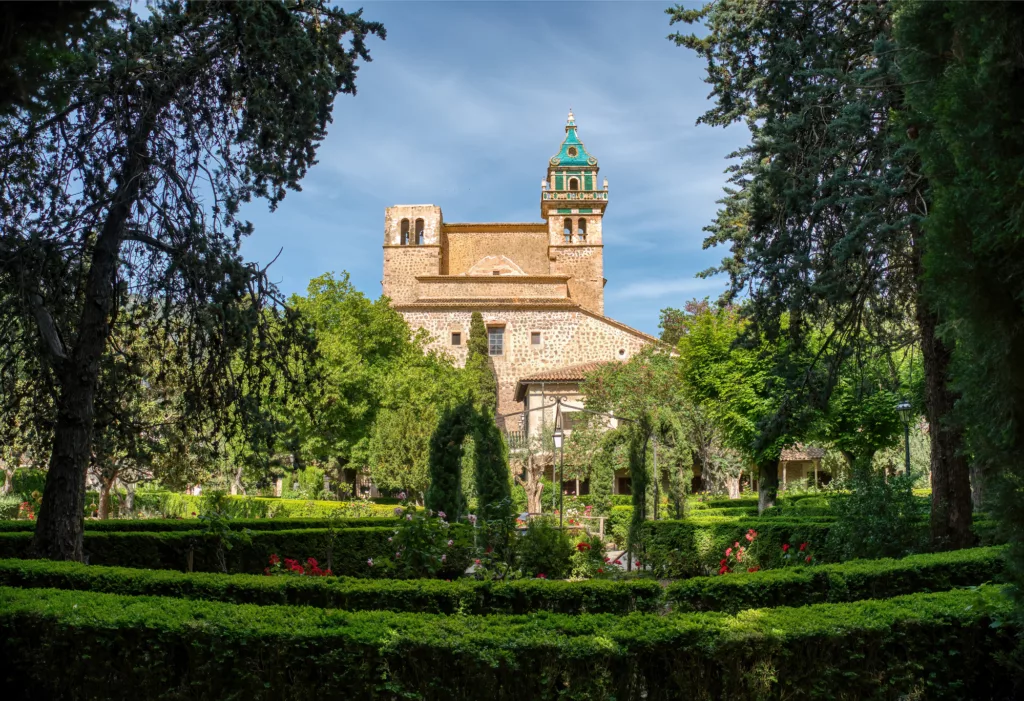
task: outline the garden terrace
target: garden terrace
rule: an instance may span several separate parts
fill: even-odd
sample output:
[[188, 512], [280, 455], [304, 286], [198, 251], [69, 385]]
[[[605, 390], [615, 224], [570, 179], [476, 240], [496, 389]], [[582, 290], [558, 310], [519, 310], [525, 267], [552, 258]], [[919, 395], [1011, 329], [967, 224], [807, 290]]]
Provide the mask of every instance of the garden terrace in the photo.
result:
[[[256, 606], [160, 597], [136, 597], [78, 591], [0, 588], [0, 655], [6, 692], [13, 698], [164, 698], [183, 689], [201, 689], [207, 698], [306, 698], [341, 688], [350, 698], [411, 697], [430, 699], [516, 699], [593, 698], [641, 699], [798, 697], [813, 699], [864, 699], [923, 694], [930, 699], [960, 699], [967, 688], [974, 698], [1010, 697], [1013, 687], [1006, 669], [991, 661], [1012, 646], [1017, 632], [1013, 626], [996, 624], [1010, 616], [1010, 602], [997, 586], [913, 595], [886, 600], [745, 611], [739, 614], [612, 615], [442, 616], [421, 613], [355, 612], [306, 607]], [[771, 680], [756, 671], [770, 670]]]

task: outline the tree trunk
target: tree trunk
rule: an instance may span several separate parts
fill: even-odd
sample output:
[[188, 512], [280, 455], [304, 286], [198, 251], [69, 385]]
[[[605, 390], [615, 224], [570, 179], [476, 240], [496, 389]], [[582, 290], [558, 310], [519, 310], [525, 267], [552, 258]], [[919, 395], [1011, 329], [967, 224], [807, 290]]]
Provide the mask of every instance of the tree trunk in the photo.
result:
[[61, 365], [61, 385], [56, 414], [51, 455], [31, 551], [37, 556], [53, 559], [83, 561], [83, 539], [85, 480], [90, 455], [94, 416], [94, 401], [97, 387], [100, 360], [105, 350], [110, 330], [109, 320], [113, 299], [113, 287], [124, 230], [142, 183], [148, 162], [146, 143], [153, 128], [157, 108], [153, 105], [127, 144], [127, 157], [117, 178], [118, 185], [112, 196], [108, 212], [91, 253], [91, 262], [84, 288], [83, 303], [73, 349]]
[[[931, 453], [930, 457], [932, 493], [931, 514], [931, 536], [933, 546], [945, 549], [955, 549], [969, 546], [973, 543], [972, 522], [972, 500], [969, 465], [963, 451], [962, 429], [951, 421], [956, 395], [947, 387], [953, 352], [937, 335], [938, 317], [932, 311], [920, 290], [923, 270], [921, 242], [915, 241], [913, 254], [914, 272], [918, 282], [918, 297], [916, 301], [916, 316], [920, 337], [925, 384], [925, 407], [931, 433]], [[920, 235], [920, 231], [915, 231], [915, 239]]]
[[101, 489], [99, 499], [98, 512], [98, 516], [101, 520], [105, 520], [109, 518], [110, 506], [110, 495], [112, 487], [116, 479], [116, 473], [109, 480], [101, 477]]
[[3, 468], [4, 476], [4, 484], [0, 495], [6, 496], [11, 494], [13, 491], [13, 480], [15, 468], [4, 464]]
[[741, 474], [734, 477], [726, 477], [725, 481], [728, 497], [730, 499], [736, 499], [740, 498], [740, 484]]
[[758, 507], [759, 515], [776, 504], [779, 481], [778, 472], [778, 460], [768, 460], [758, 464]]

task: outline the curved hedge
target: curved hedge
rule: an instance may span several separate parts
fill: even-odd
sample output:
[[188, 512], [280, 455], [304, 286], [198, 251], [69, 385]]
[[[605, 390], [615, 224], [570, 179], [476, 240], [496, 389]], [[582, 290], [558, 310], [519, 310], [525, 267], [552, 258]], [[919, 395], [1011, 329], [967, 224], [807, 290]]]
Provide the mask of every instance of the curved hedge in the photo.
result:
[[657, 611], [664, 603], [662, 586], [651, 580], [612, 581], [608, 580], [550, 581], [536, 579], [490, 582], [465, 579], [449, 581], [427, 579], [375, 581], [366, 579], [210, 574], [95, 566], [77, 563], [11, 559], [0, 561], [0, 585], [27, 588], [54, 588], [131, 595], [152, 595], [226, 602], [266, 605], [300, 605], [351, 610], [380, 610], [453, 614], [521, 614], [543, 611], [571, 614], [590, 613], [627, 613], [635, 611]]
[[740, 614], [616, 615], [444, 616], [382, 612], [353, 612], [303, 607], [252, 606], [159, 597], [131, 597], [76, 591], [0, 588], [0, 676], [7, 699], [98, 698], [110, 699], [195, 698], [304, 699], [330, 694], [348, 698], [495, 699], [676, 699], [890, 699], [910, 695], [929, 699], [1010, 698], [1014, 691], [1009, 671], [996, 663], [997, 654], [1012, 647], [1017, 630], [1011, 625], [992, 625], [1009, 617], [1012, 605], [996, 586], [875, 601], [757, 610]]
[[[233, 519], [227, 522], [232, 529], [269, 530], [296, 530], [313, 528], [394, 527], [400, 520], [393, 515], [389, 517], [344, 518], [279, 518]], [[86, 532], [157, 532], [194, 531], [203, 528], [203, 523], [196, 518], [188, 519], [130, 519], [86, 520], [84, 524]], [[35, 521], [21, 520], [0, 520], [0, 532], [34, 531]]]
[[803, 567], [682, 580], [663, 589], [657, 582], [642, 579], [569, 581], [521, 580], [506, 582], [418, 580], [380, 581], [348, 578], [282, 577], [196, 573], [120, 568], [41, 560], [0, 560], [0, 586], [72, 589], [131, 595], [159, 595], [237, 603], [303, 605], [351, 610], [380, 610], [469, 614], [549, 612], [568, 613], [622, 613], [663, 610], [736, 612], [744, 609], [880, 598], [983, 584], [997, 577], [1003, 570], [1003, 548], [982, 548], [907, 557], [901, 560], [871, 560], [816, 567]]
[[1005, 547], [987, 547], [912, 556], [901, 559], [860, 560], [839, 564], [737, 573], [720, 576], [698, 577], [676, 582], [667, 588], [664, 596], [676, 611], [722, 611], [734, 613], [746, 609], [782, 606], [799, 606], [816, 603], [880, 599], [904, 594], [947, 590], [955, 587], [979, 585], [996, 579], [1003, 572]]
[[[303, 561], [312, 556], [324, 566], [329, 563], [335, 575], [373, 578], [387, 576], [387, 569], [367, 567], [367, 558], [387, 558], [394, 553], [388, 539], [394, 535], [394, 528], [349, 528], [336, 530], [314, 529], [251, 532], [249, 543], [237, 543], [226, 553], [229, 572], [262, 573], [271, 553]], [[165, 532], [87, 532], [84, 537], [84, 549], [90, 564], [153, 569], [186, 570], [190, 550], [192, 554], [194, 572], [217, 572], [217, 539], [203, 531]], [[28, 532], [0, 533], [0, 558], [23, 558], [27, 556], [33, 533]], [[464, 572], [470, 561], [469, 552], [452, 552], [450, 571], [445, 576], [457, 576]], [[452, 529], [468, 527], [453, 524]]]

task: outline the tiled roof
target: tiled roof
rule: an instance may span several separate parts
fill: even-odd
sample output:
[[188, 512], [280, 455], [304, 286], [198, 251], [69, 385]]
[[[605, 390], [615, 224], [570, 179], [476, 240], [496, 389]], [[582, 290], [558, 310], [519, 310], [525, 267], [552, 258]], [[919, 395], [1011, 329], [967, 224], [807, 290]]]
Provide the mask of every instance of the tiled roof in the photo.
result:
[[824, 457], [825, 453], [824, 449], [816, 447], [799, 444], [783, 449], [780, 456], [780, 461], [802, 461], [820, 459]]
[[582, 363], [565, 366], [537, 373], [520, 379], [519, 383], [533, 383], [551, 381], [583, 381], [588, 373], [592, 372], [609, 362], [617, 362], [615, 361], [591, 361]]
[[397, 311], [436, 308], [502, 308], [506, 307], [517, 308], [546, 308], [579, 309], [579, 303], [567, 298], [530, 298], [526, 297], [510, 298], [461, 298], [448, 297], [444, 298], [421, 298], [414, 302], [392, 305]]

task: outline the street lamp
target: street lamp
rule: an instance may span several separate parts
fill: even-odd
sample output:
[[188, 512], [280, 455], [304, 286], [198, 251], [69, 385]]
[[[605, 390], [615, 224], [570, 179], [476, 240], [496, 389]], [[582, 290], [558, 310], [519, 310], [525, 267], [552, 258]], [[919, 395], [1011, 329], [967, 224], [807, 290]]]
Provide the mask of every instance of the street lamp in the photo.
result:
[[910, 462], [909, 430], [910, 422], [912, 415], [912, 406], [908, 400], [904, 399], [895, 407], [897, 412], [904, 424], [905, 430], [905, 470], [908, 477], [911, 471]]
[[558, 483], [559, 505], [559, 527], [562, 528], [563, 516], [563, 500], [564, 492], [563, 488], [564, 482], [563, 476], [564, 460], [563, 442], [564, 436], [561, 424], [560, 411], [556, 416], [556, 423], [553, 434], [554, 445], [559, 451], [560, 460], [559, 461], [559, 478]]

